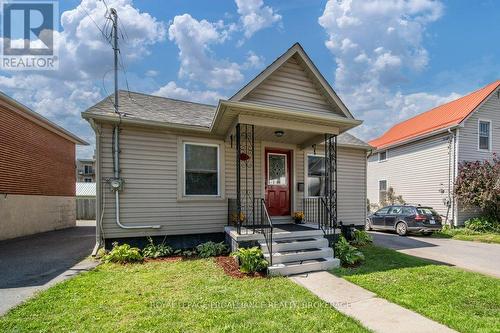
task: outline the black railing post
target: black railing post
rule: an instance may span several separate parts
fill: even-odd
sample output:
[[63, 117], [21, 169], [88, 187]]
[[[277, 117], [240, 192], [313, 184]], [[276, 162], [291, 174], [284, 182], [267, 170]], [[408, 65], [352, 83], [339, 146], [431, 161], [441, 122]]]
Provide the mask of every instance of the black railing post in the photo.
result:
[[240, 163], [241, 147], [241, 130], [239, 122], [236, 126], [236, 195], [237, 215], [236, 219], [237, 223], [237, 230], [238, 234], [241, 234], [241, 212], [242, 214], [241, 207], [241, 167]]

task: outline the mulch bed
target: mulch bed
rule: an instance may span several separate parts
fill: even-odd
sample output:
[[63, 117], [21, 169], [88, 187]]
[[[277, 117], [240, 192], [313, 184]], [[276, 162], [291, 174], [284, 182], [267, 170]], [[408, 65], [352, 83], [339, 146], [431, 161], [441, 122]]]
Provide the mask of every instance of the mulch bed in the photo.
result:
[[234, 278], [243, 278], [247, 277], [258, 278], [263, 278], [267, 275], [263, 272], [259, 272], [251, 274], [246, 274], [239, 271], [239, 267], [234, 257], [226, 256], [220, 256], [215, 258], [216, 264], [222, 268], [226, 274]]

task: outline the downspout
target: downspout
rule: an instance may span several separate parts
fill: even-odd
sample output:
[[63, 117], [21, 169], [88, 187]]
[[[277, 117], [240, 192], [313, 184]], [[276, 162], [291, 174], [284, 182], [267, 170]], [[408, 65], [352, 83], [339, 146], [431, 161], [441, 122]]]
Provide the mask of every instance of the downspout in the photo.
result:
[[100, 146], [101, 132], [93, 119], [89, 119], [89, 122], [96, 135], [96, 180], [97, 178], [96, 187], [96, 243], [93, 249], [92, 254], [95, 258], [100, 247], [102, 247], [103, 242], [102, 221], [104, 211], [104, 207], [101, 207], [101, 203], [102, 203], [100, 171]]
[[[447, 130], [450, 135], [449, 150], [448, 176], [448, 200], [447, 204], [448, 208], [446, 218], [446, 224], [450, 224], [451, 226], [455, 225], [455, 202], [454, 193], [455, 171], [456, 149], [456, 133], [450, 129]], [[453, 225], [450, 222], [449, 217], [450, 211], [450, 207], [452, 212], [452, 217], [451, 222], [453, 222]]]

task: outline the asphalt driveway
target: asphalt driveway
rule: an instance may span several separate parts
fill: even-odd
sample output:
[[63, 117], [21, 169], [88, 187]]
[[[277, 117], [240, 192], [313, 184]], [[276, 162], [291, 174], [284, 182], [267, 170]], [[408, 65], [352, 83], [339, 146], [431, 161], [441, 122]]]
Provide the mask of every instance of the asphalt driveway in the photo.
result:
[[395, 234], [379, 232], [370, 232], [373, 237], [375, 245], [393, 249], [406, 254], [437, 261], [462, 268], [466, 270], [474, 271], [499, 278], [500, 278], [500, 265], [499, 261], [500, 255], [500, 245], [449, 239], [433, 238], [425, 236], [413, 236], [401, 237]]
[[95, 227], [90, 223], [84, 223], [76, 227], [29, 236], [0, 242], [0, 316], [12, 307], [20, 303], [38, 291], [46, 288], [82, 270], [87, 270], [95, 265], [91, 261], [80, 263], [85, 258], [89, 256], [95, 243]]

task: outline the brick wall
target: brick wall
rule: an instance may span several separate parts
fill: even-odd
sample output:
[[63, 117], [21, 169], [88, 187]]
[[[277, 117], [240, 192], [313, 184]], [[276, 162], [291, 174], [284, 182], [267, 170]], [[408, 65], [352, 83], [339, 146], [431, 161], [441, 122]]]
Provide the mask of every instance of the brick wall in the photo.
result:
[[0, 193], [34, 195], [61, 196], [75, 196], [75, 144], [12, 111], [0, 105]]

